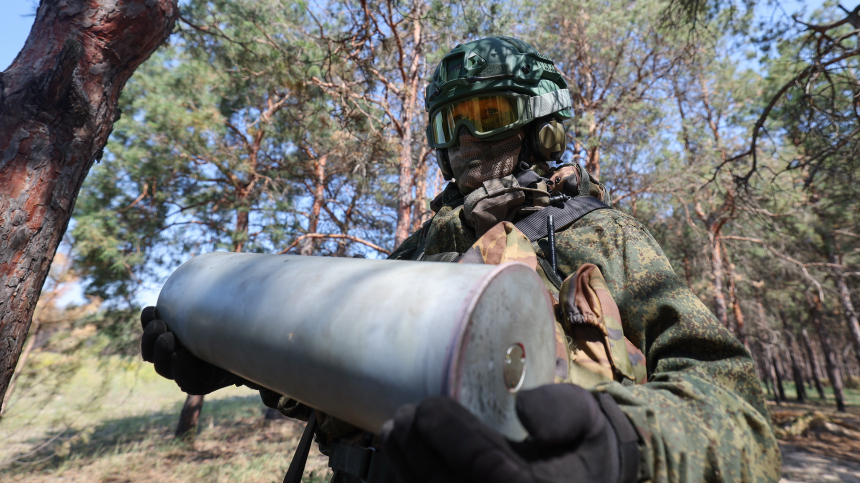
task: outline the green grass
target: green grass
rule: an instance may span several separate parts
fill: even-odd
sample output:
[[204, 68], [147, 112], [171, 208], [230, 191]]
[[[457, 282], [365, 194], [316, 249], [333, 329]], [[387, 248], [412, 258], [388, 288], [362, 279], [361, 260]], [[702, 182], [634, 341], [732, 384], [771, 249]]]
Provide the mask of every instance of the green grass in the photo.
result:
[[[36, 353], [9, 403], [9, 408], [0, 425], [0, 481], [27, 482], [53, 481], [62, 477], [64, 481], [99, 482], [151, 481], [178, 482], [270, 482], [281, 481], [304, 425], [291, 421], [264, 421], [264, 408], [257, 393], [245, 387], [229, 387], [206, 397], [199, 421], [199, 434], [192, 444], [177, 442], [173, 437], [178, 415], [186, 396], [173, 383], [158, 376], [149, 364], [117, 358], [102, 360], [92, 358], [64, 361], [58, 355]], [[313, 482], [327, 481], [330, 476], [326, 458], [313, 449], [309, 458], [304, 481]]]

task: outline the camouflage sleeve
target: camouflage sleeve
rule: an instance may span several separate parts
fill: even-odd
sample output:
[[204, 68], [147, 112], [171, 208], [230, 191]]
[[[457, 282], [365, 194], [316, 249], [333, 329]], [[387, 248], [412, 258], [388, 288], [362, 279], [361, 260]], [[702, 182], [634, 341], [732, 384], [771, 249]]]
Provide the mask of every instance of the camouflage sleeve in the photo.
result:
[[[745, 347], [724, 328], [700, 300], [676, 276], [658, 244], [636, 220], [616, 210], [598, 210], [584, 217], [556, 237], [558, 267], [563, 277], [573, 274], [581, 264], [591, 262], [599, 267], [621, 312], [625, 336], [647, 355], [648, 383], [636, 386], [627, 386], [614, 382], [597, 386], [594, 390], [607, 392], [616, 400], [637, 428], [640, 436], [640, 479], [655, 481], [778, 481], [780, 472], [780, 456], [752, 359]], [[542, 257], [548, 248], [546, 239], [538, 243]]]

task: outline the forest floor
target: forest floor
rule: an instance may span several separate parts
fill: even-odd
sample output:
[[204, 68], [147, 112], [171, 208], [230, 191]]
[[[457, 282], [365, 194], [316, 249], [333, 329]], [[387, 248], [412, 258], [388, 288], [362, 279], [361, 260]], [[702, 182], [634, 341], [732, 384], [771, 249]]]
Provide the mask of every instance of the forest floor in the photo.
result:
[[779, 439], [783, 460], [782, 474], [784, 483], [805, 482], [839, 482], [860, 483], [860, 391], [850, 389], [846, 390], [846, 412], [836, 412], [831, 388], [827, 388], [828, 401], [813, 398], [804, 403], [797, 403], [793, 385], [786, 387], [786, 396], [793, 402], [784, 402], [778, 405], [772, 401], [768, 402], [775, 430]]
[[[201, 415], [198, 438], [192, 443], [175, 442], [172, 434], [185, 396], [172, 383], [157, 376], [150, 365], [121, 359], [87, 360], [68, 371], [37, 379], [41, 363], [38, 358], [30, 377], [22, 379], [0, 424], [0, 482], [97, 482], [101, 483], [150, 482], [281, 482], [304, 425], [287, 419], [268, 421], [263, 418], [265, 410], [256, 392], [243, 387], [230, 387], [206, 397]], [[860, 482], [860, 390], [849, 390], [849, 413], [837, 413], [831, 408], [832, 394], [826, 404], [815, 400], [806, 404], [770, 405], [784, 458], [783, 482]], [[330, 477], [326, 458], [314, 448], [309, 458], [303, 482], [324, 482]], [[788, 386], [788, 397], [793, 396], [793, 387]]]
[[[191, 443], [177, 442], [173, 435], [185, 396], [173, 383], [156, 375], [150, 364], [111, 357], [108, 361], [86, 360], [70, 375], [60, 373], [53, 376], [64, 380], [33, 380], [16, 390], [9, 403], [9, 409], [0, 422], [0, 482], [86, 482], [111, 483], [142, 482], [278, 482], [282, 480], [305, 424], [287, 419], [264, 420], [265, 409], [257, 392], [244, 387], [228, 387], [206, 397], [199, 421], [198, 437]], [[303, 482], [323, 482], [331, 478], [326, 457], [318, 452], [315, 444], [308, 459]], [[32, 365], [38, 370], [39, 360]]]

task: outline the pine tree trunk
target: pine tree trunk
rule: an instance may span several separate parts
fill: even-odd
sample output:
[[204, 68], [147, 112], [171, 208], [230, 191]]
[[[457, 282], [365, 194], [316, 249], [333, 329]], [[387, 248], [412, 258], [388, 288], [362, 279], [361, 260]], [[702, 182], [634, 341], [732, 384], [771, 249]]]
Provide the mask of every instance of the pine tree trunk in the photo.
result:
[[729, 254], [724, 245], [722, 247], [724, 257], [723, 261], [725, 265], [727, 285], [729, 296], [734, 318], [734, 322], [731, 328], [738, 339], [746, 346], [746, 342], [745, 321], [737, 291], [734, 279], [734, 266], [731, 262]]
[[809, 355], [801, 342], [798, 339], [798, 350], [797, 354], [800, 359], [802, 366], [805, 382], [808, 387], [808, 391], [812, 391], [815, 387], [813, 380], [813, 376], [812, 365], [809, 358]]
[[825, 400], [826, 398], [821, 378], [821, 371], [820, 366], [814, 352], [807, 329], [803, 328], [801, 332], [803, 344], [807, 352], [812, 374], [817, 392], [819, 393], [820, 399]]
[[856, 356], [854, 358], [853, 347], [846, 347], [846, 349], [843, 353], [843, 358], [848, 368], [848, 373], [852, 378], [860, 377], [860, 366], [858, 366], [858, 360]]
[[180, 439], [193, 440], [196, 436], [199, 417], [202, 410], [204, 399], [204, 395], [188, 395], [182, 409], [179, 420], [176, 432], [175, 437]]
[[765, 360], [764, 351], [760, 343], [755, 343], [752, 347], [756, 350], [752, 351], [756, 365], [757, 373], [764, 386], [766, 393], [769, 395], [774, 394], [771, 392], [769, 371]]
[[[398, 157], [399, 169], [397, 212], [397, 224], [395, 230], [395, 249], [409, 236], [414, 202], [412, 191], [414, 183], [413, 156], [413, 120], [422, 113], [418, 103], [419, 88], [421, 84], [420, 65], [424, 58], [422, 50], [424, 41], [422, 24], [417, 17], [412, 20], [410, 32], [414, 50], [411, 55], [408, 77], [403, 79], [408, 89], [403, 97], [400, 146]], [[422, 9], [418, 8], [412, 11], [420, 16]], [[419, 199], [423, 199], [423, 193], [418, 193]]]
[[[842, 269], [837, 266], [831, 266], [831, 271], [834, 277], [840, 303], [843, 309], [844, 318], [849, 330], [850, 339], [853, 346], [856, 357], [860, 360], [860, 322], [858, 322], [858, 316], [851, 300], [851, 291]], [[836, 265], [840, 264], [839, 259], [834, 251], [834, 246], [832, 242], [830, 245], [831, 249], [828, 258], [829, 263]]]
[[797, 401], [803, 403], [807, 398], [802, 372], [795, 355], [795, 351], [793, 345], [789, 349], [789, 353], [791, 361], [793, 375], [796, 388]]
[[779, 405], [781, 401], [777, 388], [776, 384], [777, 378], [777, 374], [771, 359], [766, 359], [767, 363], [767, 367], [773, 395], [774, 401]]
[[778, 401], [787, 401], [787, 400], [783, 383], [783, 379], [784, 377], [781, 370], [778, 357], [775, 350], [771, 358], [774, 371], [774, 376], [776, 381], [779, 397]]
[[845, 411], [844, 392], [842, 374], [836, 356], [835, 350], [825, 326], [821, 314], [822, 304], [818, 295], [814, 295], [811, 301], [812, 319], [818, 333], [823, 350], [828, 373], [831, 385], [833, 388], [838, 411]]
[[80, 188], [93, 162], [99, 158], [118, 115], [117, 101], [124, 84], [136, 69], [169, 36], [179, 12], [176, 0], [152, 0], [145, 2], [126, 0], [66, 0], [41, 2], [32, 29], [23, 49], [0, 78], [0, 242], [0, 351], [0, 401], [4, 397], [26, 337], [36, 303], [58, 245], [66, 230]]
[[716, 316], [720, 323], [727, 327], [729, 326], [725, 297], [723, 293], [723, 283], [724, 279], [721, 244], [719, 235], [714, 233], [709, 233], [711, 253], [711, 265], [713, 280], [713, 288], [714, 310]]
[[416, 196], [413, 203], [412, 218], [412, 222], [410, 232], [414, 233], [418, 231], [426, 220], [432, 216], [432, 211], [428, 210], [430, 201], [427, 197], [427, 193], [429, 180], [429, 166], [426, 159], [429, 149], [425, 147], [420, 149], [417, 159], [418, 163], [414, 170], [413, 183], [415, 187]]
[[[314, 199], [309, 217], [308, 226], [308, 233], [317, 233], [321, 211], [325, 198], [326, 173], [327, 155], [314, 158]], [[314, 238], [307, 238], [302, 241], [300, 252], [301, 255], [309, 256], [313, 254], [315, 247]]]
[[685, 281], [688, 289], [693, 290], [692, 281], [692, 266], [689, 254], [685, 250], [683, 261], [684, 270], [685, 276]]

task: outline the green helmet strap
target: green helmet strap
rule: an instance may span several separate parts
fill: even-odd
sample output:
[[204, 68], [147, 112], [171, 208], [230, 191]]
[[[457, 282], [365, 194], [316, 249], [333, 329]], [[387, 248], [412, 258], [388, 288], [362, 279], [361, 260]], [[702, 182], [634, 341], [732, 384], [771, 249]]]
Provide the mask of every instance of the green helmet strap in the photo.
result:
[[531, 115], [534, 120], [572, 107], [572, 100], [570, 95], [570, 91], [566, 89], [554, 91], [541, 95], [530, 98]]

